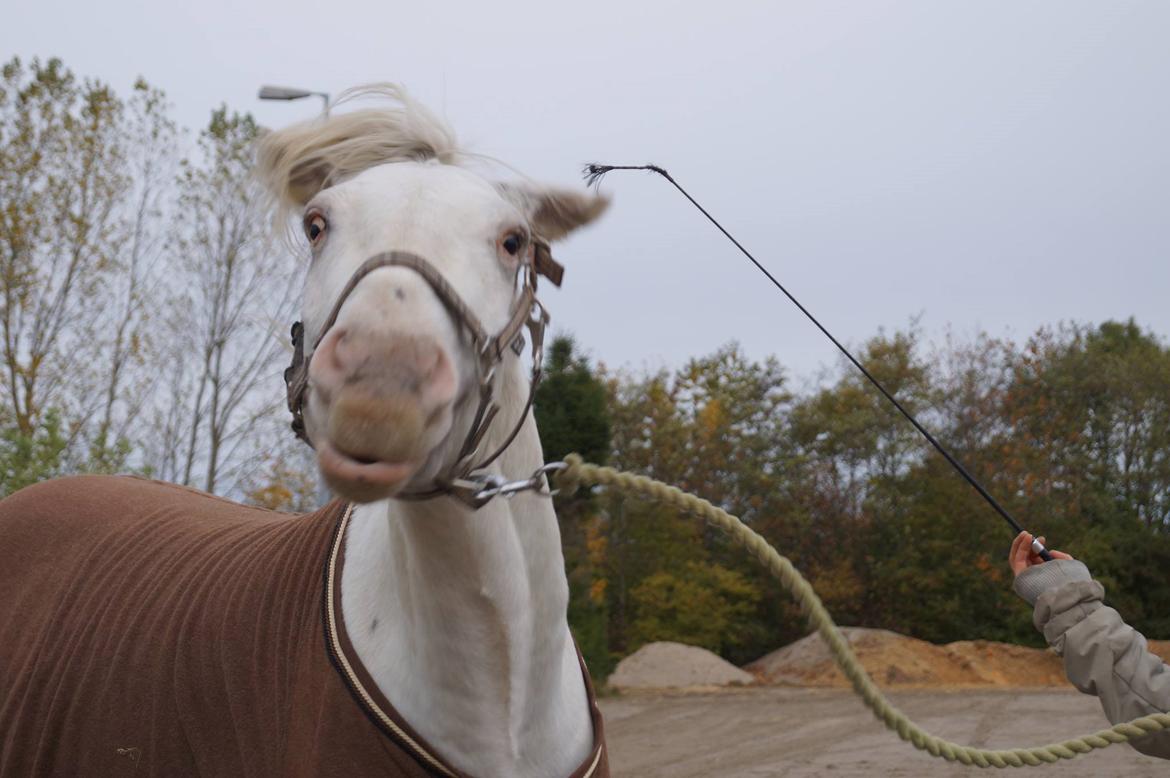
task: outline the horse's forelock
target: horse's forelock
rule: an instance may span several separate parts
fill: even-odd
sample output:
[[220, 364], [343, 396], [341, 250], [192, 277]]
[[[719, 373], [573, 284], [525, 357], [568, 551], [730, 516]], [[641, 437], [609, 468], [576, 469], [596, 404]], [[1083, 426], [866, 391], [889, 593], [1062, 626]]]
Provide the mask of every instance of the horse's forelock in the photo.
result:
[[389, 162], [437, 160], [447, 164], [456, 164], [461, 156], [453, 129], [395, 84], [384, 83], [361, 86], [346, 91], [332, 104], [332, 108], [360, 99], [376, 98], [390, 101], [388, 106], [361, 109], [306, 121], [283, 129], [266, 133], [258, 143], [257, 174], [280, 204], [278, 219], [284, 221], [323, 188], [347, 179], [369, 168]]

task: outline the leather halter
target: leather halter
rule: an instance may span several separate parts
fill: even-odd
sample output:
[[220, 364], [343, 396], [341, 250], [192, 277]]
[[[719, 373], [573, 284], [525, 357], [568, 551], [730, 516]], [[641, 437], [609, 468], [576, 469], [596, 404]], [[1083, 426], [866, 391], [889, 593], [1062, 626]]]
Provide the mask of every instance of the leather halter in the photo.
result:
[[[284, 371], [288, 406], [293, 418], [292, 428], [297, 437], [312, 446], [306, 432], [303, 414], [304, 397], [308, 388], [309, 364], [322, 340], [335, 323], [343, 305], [362, 280], [377, 269], [388, 267], [403, 267], [418, 273], [444, 304], [459, 326], [469, 334], [477, 359], [479, 400], [472, 424], [452, 466], [436, 479], [433, 487], [424, 491], [397, 494], [397, 499], [425, 499], [445, 494], [454, 496], [477, 508], [488, 500], [480, 496], [490, 479], [480, 472], [499, 457], [515, 438], [528, 415], [542, 374], [543, 346], [549, 315], [536, 296], [537, 276], [543, 275], [559, 288], [564, 268], [552, 258], [547, 243], [535, 239], [519, 269], [522, 285], [512, 307], [508, 323], [494, 335], [489, 335], [476, 315], [441, 273], [423, 257], [404, 251], [388, 251], [370, 257], [356, 270], [340, 293], [307, 359], [305, 355], [303, 322], [292, 324], [291, 337], [294, 352], [291, 365]], [[515, 425], [502, 444], [489, 454], [477, 460], [479, 449], [500, 408], [494, 401], [494, 381], [497, 369], [510, 349], [518, 357], [525, 348], [524, 328], [529, 329], [533, 364], [527, 401]]]

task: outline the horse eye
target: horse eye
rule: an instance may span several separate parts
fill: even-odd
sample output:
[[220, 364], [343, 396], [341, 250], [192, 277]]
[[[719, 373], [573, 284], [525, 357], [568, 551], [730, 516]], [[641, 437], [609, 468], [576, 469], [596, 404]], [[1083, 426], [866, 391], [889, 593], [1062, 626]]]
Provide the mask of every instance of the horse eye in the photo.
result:
[[304, 222], [304, 227], [305, 233], [311, 245], [316, 245], [322, 238], [326, 231], [327, 223], [324, 217], [318, 213], [314, 213], [307, 216]]
[[501, 244], [505, 251], [510, 255], [514, 256], [519, 252], [523, 245], [524, 240], [521, 236], [515, 233], [511, 233], [504, 238]]

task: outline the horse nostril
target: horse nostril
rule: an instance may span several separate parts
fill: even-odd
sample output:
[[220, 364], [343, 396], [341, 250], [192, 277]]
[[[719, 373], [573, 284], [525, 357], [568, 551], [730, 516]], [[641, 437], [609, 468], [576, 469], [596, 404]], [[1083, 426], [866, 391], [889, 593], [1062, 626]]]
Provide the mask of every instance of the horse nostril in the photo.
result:
[[456, 393], [456, 373], [450, 360], [443, 351], [436, 349], [431, 362], [424, 371], [428, 387], [437, 405], [441, 406], [451, 401]]
[[311, 377], [318, 386], [329, 386], [338, 384], [351, 367], [354, 356], [355, 341], [343, 326], [329, 330], [311, 355], [309, 369]]
[[353, 351], [354, 343], [350, 337], [347, 329], [340, 329], [335, 334], [331, 333], [332, 336], [331, 347], [328, 353], [333, 367], [340, 370], [346, 369], [349, 365], [349, 359], [352, 355], [349, 352]]

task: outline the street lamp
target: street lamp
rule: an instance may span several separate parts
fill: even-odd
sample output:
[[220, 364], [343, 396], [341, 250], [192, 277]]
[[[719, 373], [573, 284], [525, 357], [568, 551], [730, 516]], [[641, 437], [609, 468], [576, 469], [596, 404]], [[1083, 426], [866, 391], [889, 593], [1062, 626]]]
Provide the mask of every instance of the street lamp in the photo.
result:
[[274, 100], [291, 101], [313, 96], [317, 96], [323, 98], [323, 113], [328, 117], [330, 96], [327, 92], [314, 91], [305, 89], [267, 85], [263, 85], [259, 91], [258, 97], [262, 100]]

